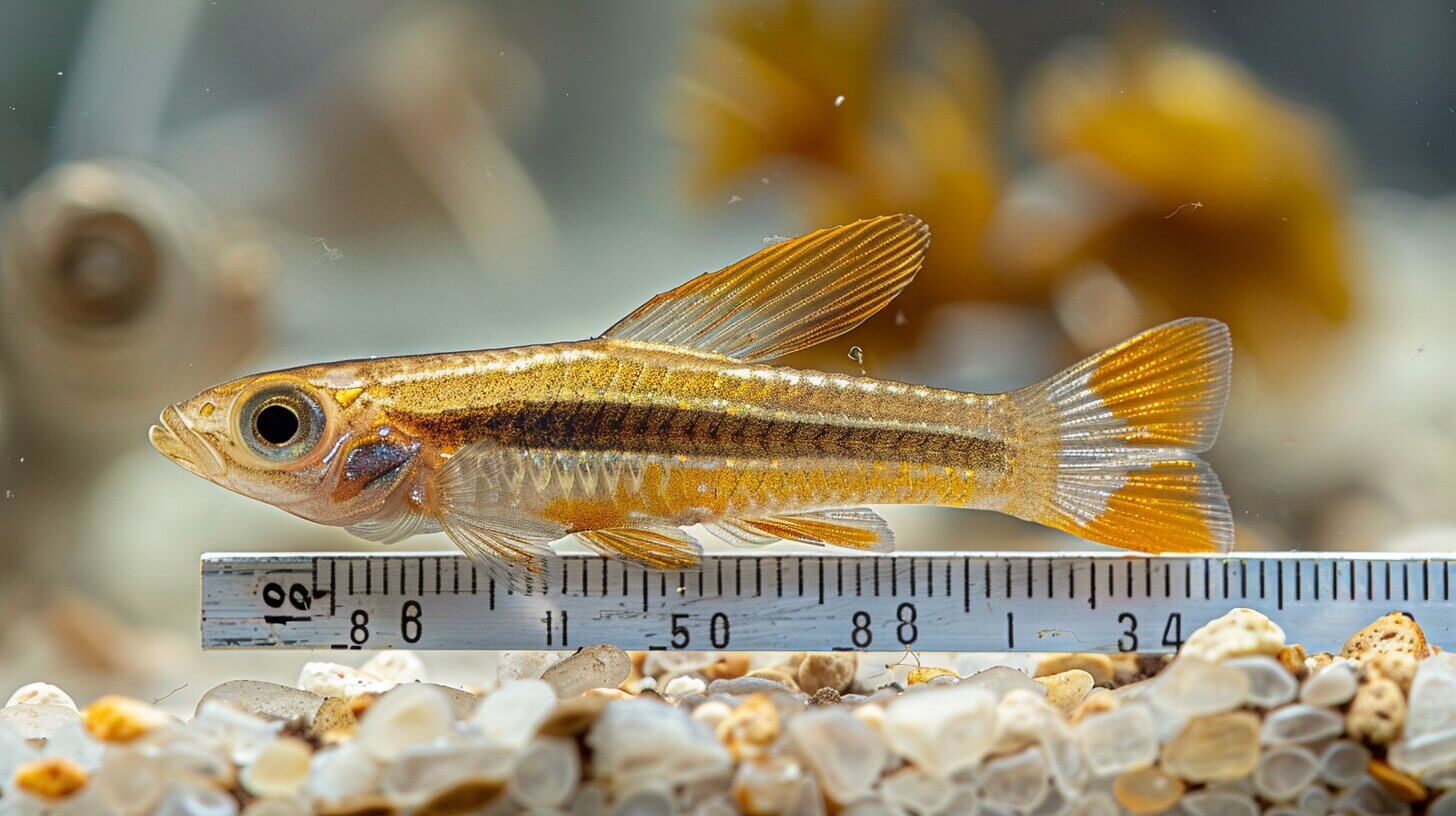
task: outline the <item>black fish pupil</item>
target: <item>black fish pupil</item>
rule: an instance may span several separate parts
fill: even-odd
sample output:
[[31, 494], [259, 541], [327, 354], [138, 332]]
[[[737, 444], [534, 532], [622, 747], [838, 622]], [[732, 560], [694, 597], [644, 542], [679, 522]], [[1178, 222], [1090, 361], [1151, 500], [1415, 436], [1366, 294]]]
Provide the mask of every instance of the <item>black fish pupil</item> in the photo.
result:
[[287, 406], [276, 404], [265, 406], [256, 416], [254, 424], [258, 436], [270, 445], [281, 446], [293, 441], [299, 430], [300, 421], [296, 412]]

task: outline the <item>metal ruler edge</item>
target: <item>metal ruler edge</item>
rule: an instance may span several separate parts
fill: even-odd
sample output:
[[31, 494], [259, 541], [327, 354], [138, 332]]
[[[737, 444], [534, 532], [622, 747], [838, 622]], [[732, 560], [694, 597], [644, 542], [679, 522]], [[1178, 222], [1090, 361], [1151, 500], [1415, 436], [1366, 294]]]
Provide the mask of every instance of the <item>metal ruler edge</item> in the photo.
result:
[[1434, 644], [1456, 643], [1456, 606], [1451, 603], [1456, 554], [1331, 553], [1242, 553], [1218, 556], [950, 551], [862, 555], [827, 552], [705, 554], [702, 570], [655, 572], [594, 555], [563, 554], [537, 589], [523, 594], [498, 585], [459, 552], [303, 553], [207, 553], [201, 558], [203, 648], [364, 649], [570, 649], [605, 641], [629, 650], [1040, 652], [1077, 651], [1171, 652], [1199, 626], [1237, 606], [1251, 607], [1267, 615], [1310, 651], [1338, 651], [1350, 634], [1384, 613], [1399, 610], [1412, 614]]

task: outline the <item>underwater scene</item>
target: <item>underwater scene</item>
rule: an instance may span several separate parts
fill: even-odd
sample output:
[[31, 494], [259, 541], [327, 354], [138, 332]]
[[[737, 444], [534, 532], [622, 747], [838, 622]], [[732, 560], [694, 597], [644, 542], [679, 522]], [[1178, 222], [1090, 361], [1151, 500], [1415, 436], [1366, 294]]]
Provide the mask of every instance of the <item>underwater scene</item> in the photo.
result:
[[918, 0], [630, 0], [620, 3], [337, 0], [0, 0], [0, 792], [0, 816], [593, 816], [1412, 816], [1456, 810], [1456, 320], [1456, 12], [1447, 4]]

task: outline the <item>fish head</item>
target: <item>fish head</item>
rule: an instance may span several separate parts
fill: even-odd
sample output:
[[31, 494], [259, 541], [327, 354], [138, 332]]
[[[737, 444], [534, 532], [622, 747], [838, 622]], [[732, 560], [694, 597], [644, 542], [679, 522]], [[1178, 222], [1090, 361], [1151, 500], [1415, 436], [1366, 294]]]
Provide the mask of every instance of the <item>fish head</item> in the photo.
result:
[[192, 398], [166, 407], [148, 435], [154, 447], [182, 468], [230, 490], [316, 522], [343, 526], [372, 515], [392, 491], [419, 449], [418, 445], [378, 423], [377, 414], [361, 396], [370, 384], [344, 365], [282, 371], [246, 377], [211, 388]]

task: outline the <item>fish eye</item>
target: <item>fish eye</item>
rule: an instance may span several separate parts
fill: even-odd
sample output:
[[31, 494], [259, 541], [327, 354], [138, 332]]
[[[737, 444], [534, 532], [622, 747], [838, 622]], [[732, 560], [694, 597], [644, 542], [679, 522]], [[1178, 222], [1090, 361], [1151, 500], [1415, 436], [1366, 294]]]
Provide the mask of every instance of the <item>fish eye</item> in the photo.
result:
[[253, 453], [266, 460], [281, 463], [294, 462], [305, 457], [316, 449], [323, 433], [326, 418], [317, 400], [303, 388], [292, 384], [272, 386], [259, 391], [245, 400], [239, 413], [238, 426], [239, 435]]

